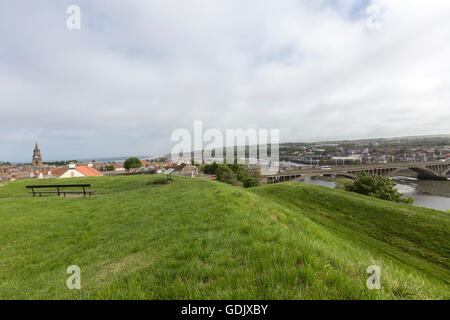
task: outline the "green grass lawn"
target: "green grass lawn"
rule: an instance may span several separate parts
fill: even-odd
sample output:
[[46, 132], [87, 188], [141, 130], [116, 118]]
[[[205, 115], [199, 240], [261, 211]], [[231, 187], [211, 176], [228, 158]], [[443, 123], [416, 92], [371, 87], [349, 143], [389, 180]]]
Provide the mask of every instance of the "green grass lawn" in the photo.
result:
[[[71, 183], [91, 183], [99, 196], [88, 198], [31, 197], [25, 188], [27, 184], [70, 183], [64, 180], [30, 180], [0, 184], [0, 299], [293, 299], [449, 299], [449, 244], [450, 218], [448, 213], [384, 201], [342, 191], [296, 183], [279, 184], [249, 189], [241, 189], [214, 181], [177, 177], [169, 184], [153, 184], [160, 176], [126, 176], [70, 179]], [[81, 269], [82, 290], [69, 290], [66, 286], [66, 267], [77, 264]], [[374, 264], [381, 266], [381, 290], [370, 290], [366, 287], [367, 267]]]

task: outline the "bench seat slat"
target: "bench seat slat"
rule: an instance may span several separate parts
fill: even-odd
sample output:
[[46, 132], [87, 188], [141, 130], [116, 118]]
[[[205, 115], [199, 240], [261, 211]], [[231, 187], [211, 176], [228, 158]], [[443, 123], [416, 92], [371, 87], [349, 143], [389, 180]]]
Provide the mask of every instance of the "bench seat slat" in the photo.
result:
[[[61, 192], [55, 191], [35, 191], [34, 193], [53, 193], [57, 194], [60, 193], [60, 194], [63, 193], [81, 193], [79, 194], [88, 193], [94, 193], [97, 191], [85, 191], [87, 192], [79, 191], [59, 191]], [[29, 192], [30, 194], [34, 194], [32, 193], [34, 192]]]
[[26, 188], [55, 188], [60, 187], [58, 188], [73, 187], [91, 187], [91, 185], [89, 184], [77, 184], [73, 185], [42, 185], [30, 186], [26, 186]]

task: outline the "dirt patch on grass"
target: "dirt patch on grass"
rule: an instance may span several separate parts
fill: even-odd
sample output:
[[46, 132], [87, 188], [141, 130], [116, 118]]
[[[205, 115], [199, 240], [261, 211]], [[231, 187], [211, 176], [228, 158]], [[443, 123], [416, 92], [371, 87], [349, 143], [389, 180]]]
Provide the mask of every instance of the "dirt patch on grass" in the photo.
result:
[[[64, 197], [65, 196], [59, 196], [59, 198], [82, 198], [85, 196], [82, 194], [69, 194]], [[87, 194], [86, 198], [92, 198], [104, 196], [100, 194], [94, 194], [96, 195], [92, 195], [89, 197]]]
[[95, 276], [95, 281], [101, 282], [111, 277], [120, 273], [124, 275], [129, 274], [138, 270], [151, 264], [153, 260], [148, 252], [138, 252], [125, 257], [118, 261], [107, 265], [99, 271], [96, 277]]
[[161, 179], [157, 179], [146, 183], [146, 185], [151, 186], [151, 187], [154, 186], [161, 186], [166, 185], [170, 183], [170, 181], [169, 181], [165, 178], [159, 178]]

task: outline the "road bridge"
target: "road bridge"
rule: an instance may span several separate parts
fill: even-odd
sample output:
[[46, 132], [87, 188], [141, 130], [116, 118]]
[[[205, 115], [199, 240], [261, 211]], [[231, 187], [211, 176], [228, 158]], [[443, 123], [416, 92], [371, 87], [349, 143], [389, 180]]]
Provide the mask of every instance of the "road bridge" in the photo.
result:
[[356, 178], [359, 173], [364, 172], [371, 174], [386, 176], [394, 176], [398, 171], [408, 169], [415, 171], [420, 179], [441, 180], [447, 180], [446, 176], [450, 171], [450, 162], [428, 161], [430, 162], [413, 162], [397, 163], [375, 164], [368, 164], [349, 166], [331, 166], [329, 170], [324, 170], [319, 167], [300, 167], [301, 169], [292, 171], [282, 172], [272, 175], [267, 176], [268, 183], [276, 183], [297, 180], [301, 180], [307, 177], [318, 175], [332, 175], [350, 178]]

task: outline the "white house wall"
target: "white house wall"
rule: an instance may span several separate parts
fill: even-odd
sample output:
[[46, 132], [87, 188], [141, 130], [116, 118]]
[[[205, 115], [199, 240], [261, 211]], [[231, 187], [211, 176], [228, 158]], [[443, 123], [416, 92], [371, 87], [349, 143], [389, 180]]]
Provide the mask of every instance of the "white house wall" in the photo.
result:
[[86, 176], [82, 174], [82, 173], [75, 169], [70, 169], [67, 171], [62, 175], [58, 178], [72, 178], [79, 177], [83, 177]]

